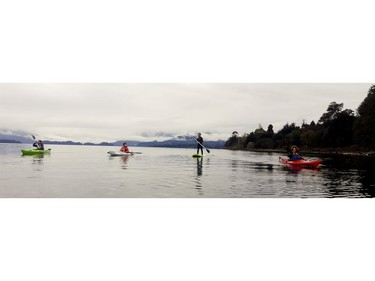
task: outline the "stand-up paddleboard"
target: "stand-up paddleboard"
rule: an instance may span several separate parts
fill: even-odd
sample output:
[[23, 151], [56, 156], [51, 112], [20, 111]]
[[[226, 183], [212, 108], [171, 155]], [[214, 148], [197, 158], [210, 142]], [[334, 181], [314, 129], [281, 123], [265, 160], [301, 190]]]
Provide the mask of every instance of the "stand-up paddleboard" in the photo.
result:
[[200, 154], [193, 154], [192, 157], [197, 158], [204, 157], [204, 155]]
[[127, 156], [137, 154], [143, 154], [140, 152], [121, 152], [109, 151], [106, 153], [110, 154], [108, 155], [113, 157], [117, 156]]

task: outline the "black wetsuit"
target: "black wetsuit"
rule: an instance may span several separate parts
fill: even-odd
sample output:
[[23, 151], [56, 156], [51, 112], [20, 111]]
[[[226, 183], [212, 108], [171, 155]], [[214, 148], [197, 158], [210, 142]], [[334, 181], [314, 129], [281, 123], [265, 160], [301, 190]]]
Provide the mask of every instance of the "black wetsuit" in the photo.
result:
[[200, 144], [203, 144], [203, 139], [201, 136], [196, 139], [199, 143], [197, 143], [197, 154], [199, 154], [199, 150], [201, 150], [201, 155], [203, 155], [203, 146]]

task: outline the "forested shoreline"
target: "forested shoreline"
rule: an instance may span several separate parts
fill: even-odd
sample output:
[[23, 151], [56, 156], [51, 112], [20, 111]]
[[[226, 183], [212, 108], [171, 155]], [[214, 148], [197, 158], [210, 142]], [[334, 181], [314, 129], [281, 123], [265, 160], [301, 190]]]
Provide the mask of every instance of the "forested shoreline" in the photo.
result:
[[271, 123], [265, 131], [260, 125], [258, 129], [250, 133], [246, 133], [241, 136], [236, 130], [226, 142], [224, 147], [227, 149], [242, 150], [284, 151], [293, 144], [299, 146], [302, 150], [313, 153], [344, 153], [374, 155], [375, 147], [375, 85], [371, 85], [367, 95], [356, 111], [349, 109], [344, 109], [344, 103], [331, 102], [326, 111], [317, 122], [313, 121], [309, 123], [303, 122], [299, 127], [294, 123], [286, 123], [282, 129], [275, 133]]

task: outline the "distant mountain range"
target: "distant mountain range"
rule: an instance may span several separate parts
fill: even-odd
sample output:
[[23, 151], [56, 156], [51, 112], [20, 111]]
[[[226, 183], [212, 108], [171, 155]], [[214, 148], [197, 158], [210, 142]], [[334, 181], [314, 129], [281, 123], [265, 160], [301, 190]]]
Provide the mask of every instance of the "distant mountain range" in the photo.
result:
[[19, 141], [8, 139], [0, 139], [0, 143], [22, 143]]
[[32, 140], [31, 135], [26, 133], [27, 132], [19, 131], [15, 131], [10, 134], [6, 133], [8, 134], [2, 133], [0, 130], [0, 142], [3, 143], [33, 143], [33, 138]]
[[[168, 140], [162, 141], [140, 142], [141, 141], [124, 141], [122, 140], [114, 142], [109, 142], [93, 143], [89, 142], [85, 143], [70, 141], [54, 141], [48, 140], [44, 141], [45, 144], [60, 145], [81, 145], [104, 146], [121, 146], [125, 142], [126, 142], [128, 146], [139, 147], [158, 147], [181, 148], [191, 148], [196, 147], [195, 137], [188, 135], [182, 136], [174, 137]], [[29, 137], [20, 135], [0, 133], [0, 143], [33, 143], [34, 141], [29, 133]], [[216, 141], [205, 141], [204, 144], [207, 148], [215, 148], [219, 149], [224, 147], [225, 141], [221, 140]], [[24, 134], [26, 132], [21, 132]]]

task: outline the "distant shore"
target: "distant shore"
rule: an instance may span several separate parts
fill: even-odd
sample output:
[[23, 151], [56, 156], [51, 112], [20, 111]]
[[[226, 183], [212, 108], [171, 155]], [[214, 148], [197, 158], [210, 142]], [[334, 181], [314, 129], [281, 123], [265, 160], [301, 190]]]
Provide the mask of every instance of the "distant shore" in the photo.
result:
[[0, 143], [15, 143], [18, 144], [22, 142], [14, 140], [0, 139]]
[[[306, 155], [317, 155], [336, 156], [340, 156], [338, 155], [347, 156], [358, 156], [375, 157], [375, 151], [366, 151], [368, 152], [360, 151], [353, 151], [337, 149], [314, 149], [316, 150], [309, 149], [305, 149], [307, 150], [300, 149], [301, 154]], [[247, 149], [249, 150], [243, 149], [228, 149], [231, 150], [237, 150], [244, 151], [273, 153], [277, 153], [286, 154], [286, 150], [284, 149]]]

